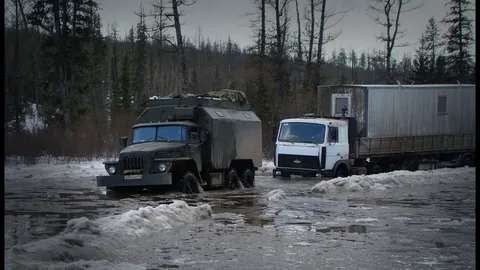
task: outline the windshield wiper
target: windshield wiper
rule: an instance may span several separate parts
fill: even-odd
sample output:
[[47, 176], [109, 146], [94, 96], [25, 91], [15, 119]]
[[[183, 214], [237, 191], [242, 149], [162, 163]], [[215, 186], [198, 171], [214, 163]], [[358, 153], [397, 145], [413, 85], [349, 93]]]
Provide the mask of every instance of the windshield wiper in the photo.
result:
[[147, 138], [147, 139], [139, 141], [134, 142], [133, 144], [137, 144], [141, 143], [150, 142], [154, 141], [154, 138]]
[[294, 144], [294, 142], [290, 140], [284, 139], [282, 139], [281, 142], [289, 142], [293, 144]]
[[157, 136], [157, 139], [166, 140], [164, 141], [170, 142], [171, 140], [165, 137], [159, 136]]
[[310, 143], [318, 145], [318, 143], [313, 141], [303, 140], [302, 140], [299, 142], [306, 143]]

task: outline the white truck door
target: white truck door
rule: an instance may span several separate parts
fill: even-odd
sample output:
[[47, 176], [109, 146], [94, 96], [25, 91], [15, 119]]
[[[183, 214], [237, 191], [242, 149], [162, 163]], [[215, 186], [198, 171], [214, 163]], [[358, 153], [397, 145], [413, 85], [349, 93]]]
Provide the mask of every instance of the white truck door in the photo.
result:
[[327, 136], [326, 153], [325, 170], [332, 170], [336, 162], [343, 159], [348, 159], [349, 152], [349, 148], [347, 134], [347, 126], [341, 126], [339, 127], [335, 126], [328, 126]]

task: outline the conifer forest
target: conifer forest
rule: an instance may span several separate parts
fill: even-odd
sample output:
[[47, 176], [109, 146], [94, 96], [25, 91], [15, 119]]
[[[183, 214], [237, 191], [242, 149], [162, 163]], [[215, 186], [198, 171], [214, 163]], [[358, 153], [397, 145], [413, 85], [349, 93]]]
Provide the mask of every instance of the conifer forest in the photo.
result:
[[[244, 2], [255, 7], [255, 12], [249, 15], [254, 47], [241, 47], [227, 36], [221, 41], [203, 36], [200, 26], [195, 36], [182, 35], [186, 11], [195, 7], [196, 2], [192, 0], [159, 0], [139, 7], [132, 15], [137, 21], [126, 34], [116, 23], [106, 25], [100, 14], [101, 0], [5, 0], [5, 68], [4, 81], [5, 103], [5, 156], [18, 155], [28, 157], [48, 156], [95, 157], [115, 155], [120, 149], [119, 136], [127, 136], [149, 97], [183, 93], [203, 93], [227, 88], [244, 91], [254, 110], [263, 122], [263, 144], [265, 156], [270, 155], [272, 128], [281, 119], [315, 111], [316, 86], [322, 84], [416, 84], [475, 83], [474, 20], [466, 14], [475, 8], [469, 0], [439, 0], [445, 7], [444, 19], [425, 18], [422, 34], [414, 45], [405, 44], [401, 38], [408, 29], [402, 27], [403, 15], [421, 7], [420, 1], [369, 0], [368, 17], [382, 29], [378, 37], [385, 45], [385, 49], [347, 50], [343, 48], [327, 51], [324, 45], [343, 34], [333, 25], [352, 10], [331, 9], [333, 0], [249, 0]], [[401, 46], [412, 46], [415, 52], [394, 58], [396, 49]]]

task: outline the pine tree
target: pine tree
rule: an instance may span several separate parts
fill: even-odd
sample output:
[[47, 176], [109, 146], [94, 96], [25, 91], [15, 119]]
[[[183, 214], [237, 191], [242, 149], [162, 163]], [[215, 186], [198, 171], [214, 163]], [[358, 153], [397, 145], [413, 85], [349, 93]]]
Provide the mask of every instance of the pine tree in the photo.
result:
[[411, 71], [412, 73], [412, 61], [410, 56], [406, 54], [404, 54], [402, 58], [401, 65], [402, 77], [401, 75], [402, 81], [403, 82], [409, 82], [412, 76]]
[[121, 85], [120, 100], [121, 107], [125, 110], [129, 110], [131, 103], [131, 96], [130, 91], [131, 83], [130, 66], [130, 62], [128, 57], [128, 53], [125, 53], [123, 60], [122, 67], [122, 72], [120, 81]]
[[110, 77], [111, 81], [110, 104], [111, 113], [112, 115], [118, 112], [119, 104], [120, 83], [118, 73], [118, 51], [117, 46], [118, 40], [117, 36], [118, 32], [116, 28], [116, 24], [113, 24], [112, 27], [112, 50], [111, 65], [110, 63], [111, 68]]
[[141, 10], [139, 15], [140, 19], [139, 23], [137, 24], [136, 41], [134, 54], [135, 58], [134, 63], [134, 75], [135, 73], [134, 82], [134, 102], [136, 106], [137, 110], [142, 110], [147, 98], [146, 80], [147, 48], [147, 28], [145, 20], [146, 16], [142, 5]]
[[438, 48], [440, 47], [440, 43], [439, 40], [440, 34], [438, 26], [434, 18], [432, 17], [431, 17], [428, 22], [425, 33], [426, 44], [426, 48], [429, 52], [429, 58], [430, 64], [429, 71], [432, 76], [435, 72], [435, 65], [438, 52]]
[[417, 50], [416, 48], [416, 53], [415, 58], [413, 62], [412, 79], [416, 84], [423, 84], [428, 82], [429, 76], [429, 65], [430, 67], [428, 52], [426, 45], [426, 39], [424, 35], [422, 33], [422, 36], [420, 40], [420, 46]]
[[467, 0], [450, 0], [446, 3], [449, 7], [449, 11], [446, 16], [442, 21], [448, 28], [444, 36], [446, 40], [446, 50], [447, 54], [446, 57], [448, 69], [452, 76], [452, 79], [457, 80], [464, 81], [472, 70], [473, 63], [471, 54], [469, 50], [473, 42], [472, 31], [472, 19], [468, 18], [467, 13], [470, 10], [471, 2]]

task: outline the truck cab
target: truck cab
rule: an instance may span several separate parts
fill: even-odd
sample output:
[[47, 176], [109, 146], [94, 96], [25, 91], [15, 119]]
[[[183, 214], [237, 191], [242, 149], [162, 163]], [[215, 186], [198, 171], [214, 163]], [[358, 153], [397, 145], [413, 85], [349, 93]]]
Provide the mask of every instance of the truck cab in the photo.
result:
[[346, 120], [325, 118], [309, 117], [301, 117], [282, 120], [279, 125], [275, 140], [274, 161], [275, 169], [272, 171], [274, 176], [290, 177], [293, 174], [305, 176], [331, 175], [338, 176], [347, 176], [350, 172], [350, 166], [349, 155], [350, 157], [348, 134], [348, 123]]

